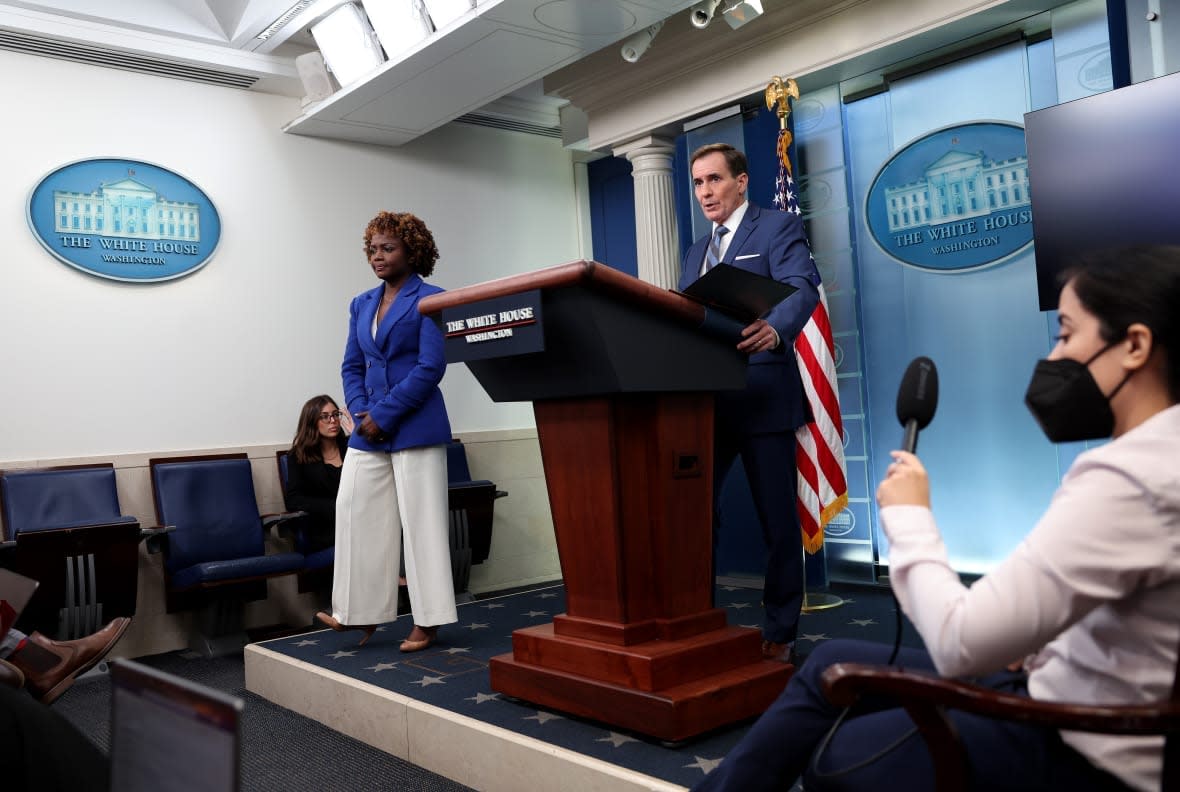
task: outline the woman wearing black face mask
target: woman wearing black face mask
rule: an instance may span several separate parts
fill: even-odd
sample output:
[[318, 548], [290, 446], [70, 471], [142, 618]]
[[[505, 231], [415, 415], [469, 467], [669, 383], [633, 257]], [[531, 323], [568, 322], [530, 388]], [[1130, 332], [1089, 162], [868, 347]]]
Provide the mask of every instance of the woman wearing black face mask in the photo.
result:
[[[1018, 548], [991, 573], [966, 589], [951, 568], [931, 511], [928, 476], [916, 456], [898, 451], [877, 493], [882, 525], [890, 540], [891, 582], [901, 605], [922, 636], [928, 651], [901, 650], [898, 665], [953, 676], [983, 676], [983, 683], [1049, 701], [1107, 705], [1141, 704], [1169, 699], [1175, 677], [1180, 628], [1180, 251], [1177, 246], [1115, 251], [1082, 262], [1066, 273], [1059, 303], [1060, 337], [1049, 358], [1037, 364], [1025, 401], [1052, 441], [1113, 437], [1112, 441], [1078, 456], [1040, 520]], [[1159, 790], [1161, 782], [1163, 738], [1072, 733], [950, 712], [968, 754], [972, 789]], [[832, 662], [887, 662], [890, 646], [832, 641], [815, 650], [774, 705], [698, 789], [782, 789], [806, 769], [814, 749], [840, 714], [823, 698], [819, 677]], [[803, 781], [806, 789], [932, 788], [932, 764], [905, 711], [862, 705], [849, 713]]]

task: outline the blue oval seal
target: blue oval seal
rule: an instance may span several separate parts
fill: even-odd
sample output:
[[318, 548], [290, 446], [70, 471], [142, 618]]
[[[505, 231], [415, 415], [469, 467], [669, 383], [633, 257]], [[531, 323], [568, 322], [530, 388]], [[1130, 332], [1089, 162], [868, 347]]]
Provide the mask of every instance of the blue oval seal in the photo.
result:
[[128, 159], [98, 158], [69, 163], [49, 173], [31, 191], [26, 212], [32, 232], [50, 253], [68, 265], [98, 277], [130, 282], [156, 282], [174, 279], [192, 273], [208, 262], [221, 238], [220, 216], [207, 194], [186, 178], [158, 165]]
[[999, 264], [1031, 243], [1033, 233], [1024, 127], [1010, 122], [990, 121], [955, 126], [938, 130], [912, 141], [889, 158], [875, 176], [866, 198], [865, 217], [871, 237], [887, 254], [902, 263], [937, 272], [958, 272]]

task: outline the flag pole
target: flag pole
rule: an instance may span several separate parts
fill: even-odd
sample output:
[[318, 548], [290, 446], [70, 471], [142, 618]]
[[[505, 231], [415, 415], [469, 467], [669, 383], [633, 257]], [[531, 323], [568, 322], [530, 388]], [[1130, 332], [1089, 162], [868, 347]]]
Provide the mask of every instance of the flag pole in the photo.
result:
[[[778, 137], [777, 152], [780, 162], [786, 170], [787, 174], [793, 177], [793, 168], [789, 154], [793, 136], [786, 122], [791, 111], [790, 99], [800, 99], [800, 94], [796, 80], [792, 78], [785, 79], [775, 75], [765, 89], [765, 100], [767, 108], [775, 110], [780, 126], [780, 133]], [[837, 595], [827, 592], [809, 592], [806, 585], [806, 571], [807, 551], [805, 547], [802, 552], [802, 559], [804, 567], [804, 591], [801, 611], [807, 613], [834, 608], [844, 604], [844, 600]], [[822, 535], [823, 525], [820, 529]]]

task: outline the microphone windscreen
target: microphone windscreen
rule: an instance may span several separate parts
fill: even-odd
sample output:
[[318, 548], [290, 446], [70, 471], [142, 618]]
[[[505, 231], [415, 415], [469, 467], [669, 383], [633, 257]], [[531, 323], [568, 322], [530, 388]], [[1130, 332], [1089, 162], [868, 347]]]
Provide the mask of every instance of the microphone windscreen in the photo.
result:
[[896, 412], [898, 419], [903, 426], [913, 420], [919, 429], [925, 428], [933, 418], [937, 406], [938, 394], [938, 379], [936, 367], [931, 359], [923, 355], [914, 359], [907, 368], [899, 386], [896, 405]]

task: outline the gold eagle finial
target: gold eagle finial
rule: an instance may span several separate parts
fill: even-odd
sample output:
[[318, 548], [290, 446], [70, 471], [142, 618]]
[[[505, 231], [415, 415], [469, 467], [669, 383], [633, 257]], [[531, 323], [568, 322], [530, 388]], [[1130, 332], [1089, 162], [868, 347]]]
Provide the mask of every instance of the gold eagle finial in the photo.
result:
[[790, 99], [798, 100], [801, 96], [795, 78], [784, 79], [775, 75], [765, 89], [765, 100], [767, 108], [775, 110], [779, 120], [781, 133], [778, 142], [778, 154], [789, 175], [793, 172], [788, 154], [793, 137], [787, 126], [787, 118], [791, 111]]

